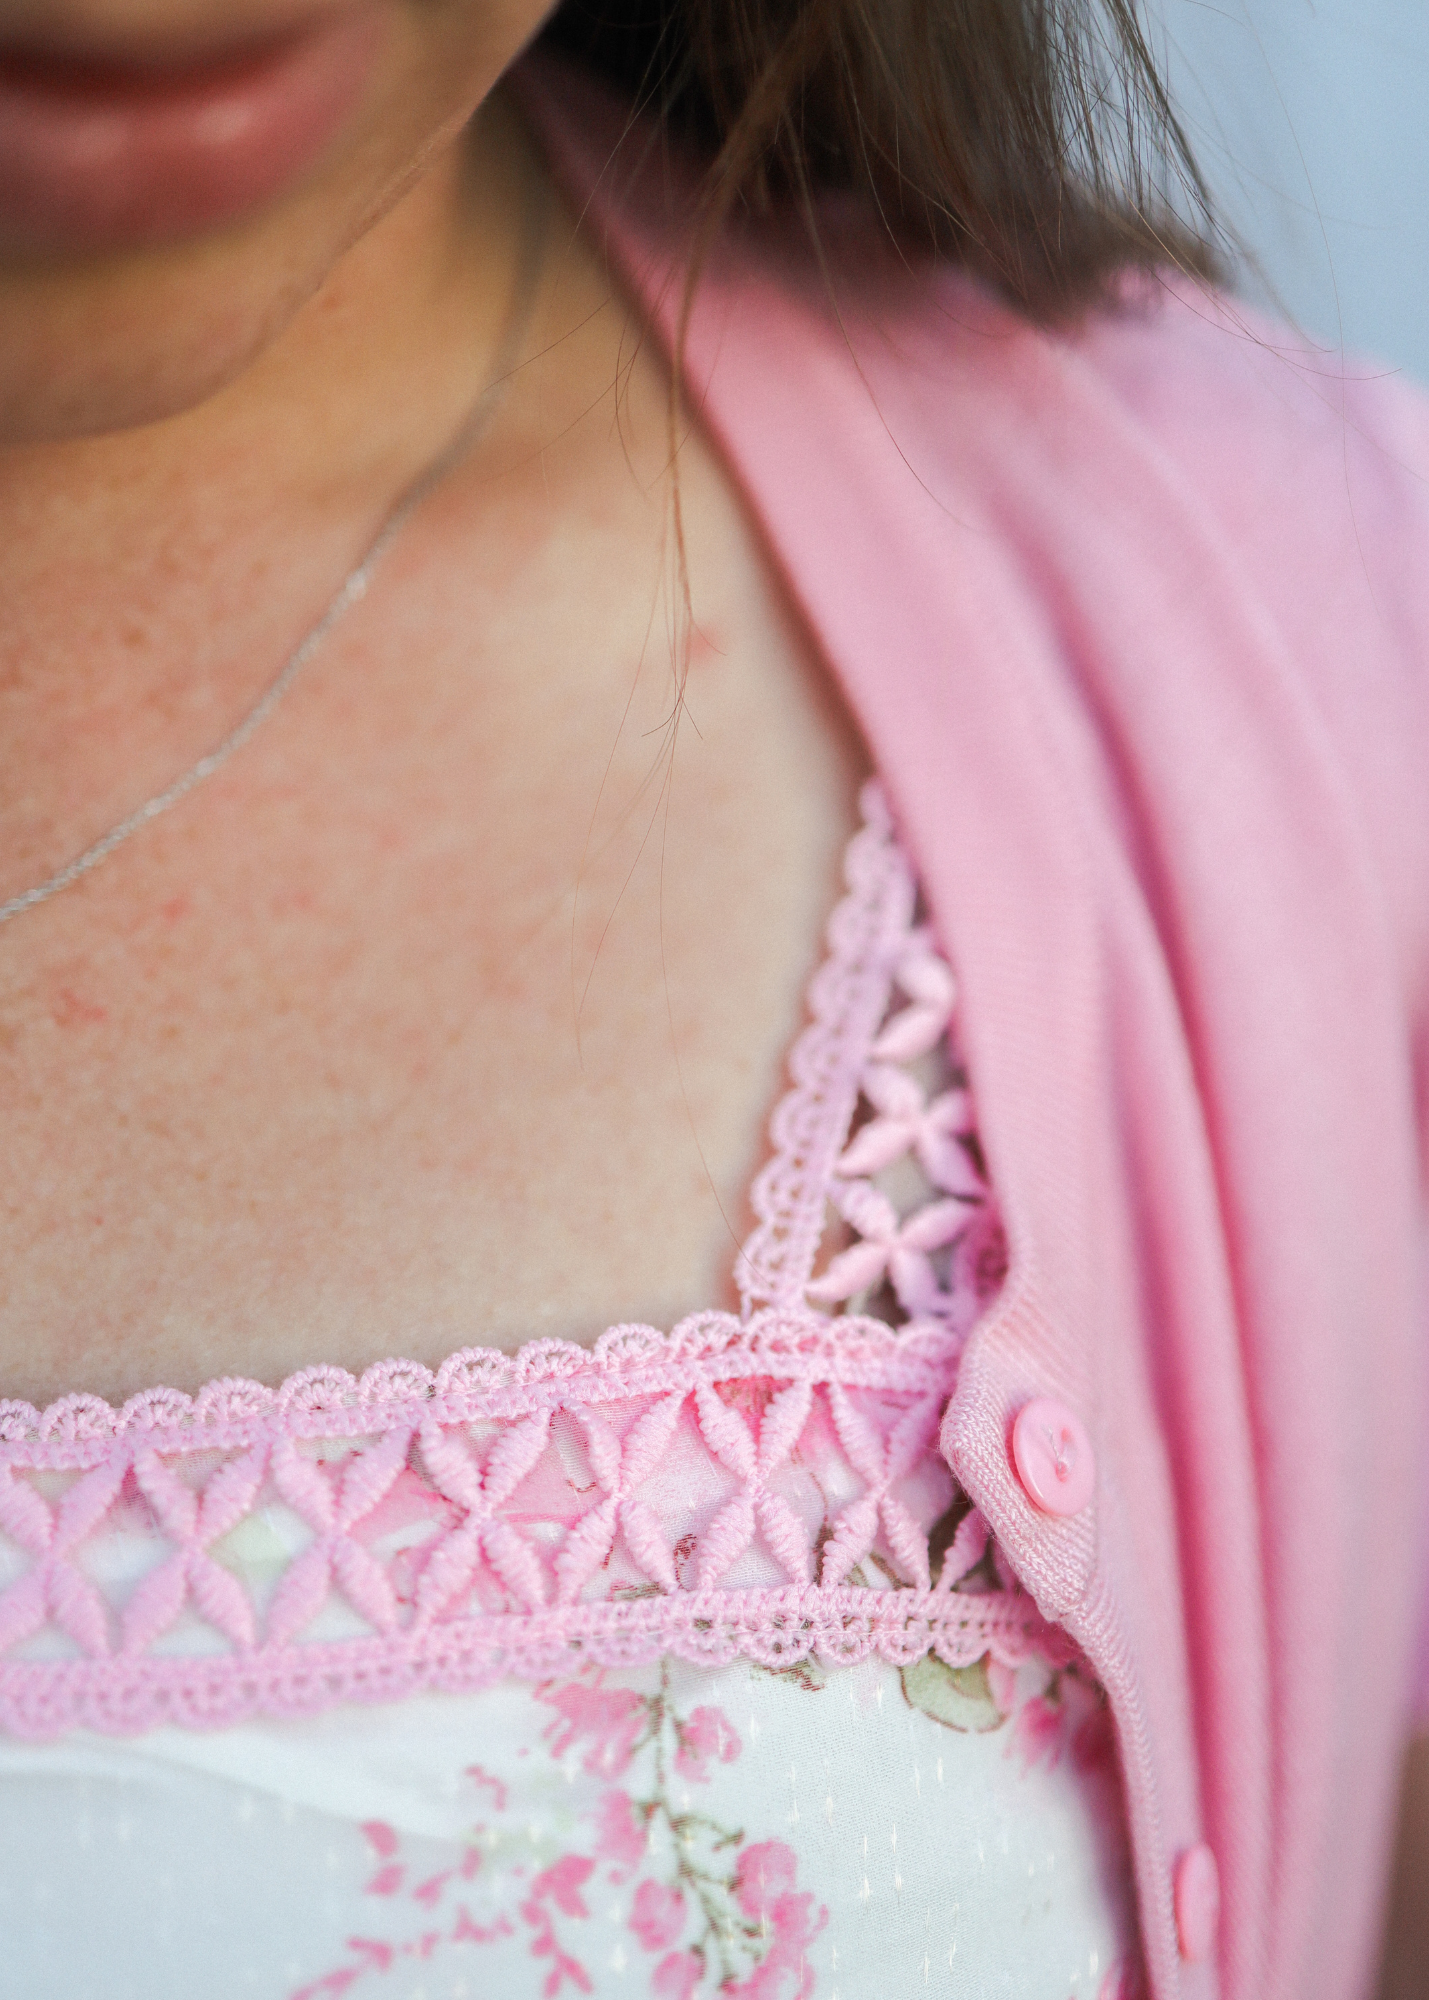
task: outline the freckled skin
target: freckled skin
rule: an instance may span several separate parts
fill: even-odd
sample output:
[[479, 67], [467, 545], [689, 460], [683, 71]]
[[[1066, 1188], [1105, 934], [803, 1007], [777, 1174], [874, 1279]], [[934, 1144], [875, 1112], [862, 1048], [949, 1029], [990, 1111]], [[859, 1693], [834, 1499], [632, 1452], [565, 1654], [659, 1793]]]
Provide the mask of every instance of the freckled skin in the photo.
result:
[[[715, 457], [696, 435], [679, 461], [694, 613], [682, 706], [669, 642], [667, 382], [500, 95], [457, 131], [539, 16], [535, 6], [392, 0], [393, 55], [367, 125], [295, 196], [218, 240], [36, 273], [0, 263], [0, 522], [0, 897], [24, 889], [186, 768], [245, 711], [330, 594], [394, 496], [451, 433], [491, 365], [531, 217], [545, 206], [547, 250], [524, 362], [483, 445], [411, 521], [373, 586], [239, 759], [76, 888], [0, 931], [0, 1395], [122, 1394], [234, 1373], [272, 1380], [317, 1361], [358, 1367], [397, 1351], [432, 1363], [464, 1343], [592, 1336], [619, 1318], [657, 1322], [727, 1299], [747, 1187], [837, 880], [862, 760]], [[184, 0], [125, 0], [157, 30], [178, 20]], [[74, 22], [127, 18], [119, 0], [75, 0]], [[0, 39], [21, 16], [0, 0]]]

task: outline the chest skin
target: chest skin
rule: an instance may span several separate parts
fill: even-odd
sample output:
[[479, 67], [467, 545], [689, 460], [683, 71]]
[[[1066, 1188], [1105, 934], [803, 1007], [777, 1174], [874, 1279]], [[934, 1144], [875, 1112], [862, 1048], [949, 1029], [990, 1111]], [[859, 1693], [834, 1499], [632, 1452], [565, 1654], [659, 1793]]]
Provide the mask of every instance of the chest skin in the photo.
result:
[[647, 354], [624, 377], [621, 419], [579, 380], [610, 386], [625, 312], [589, 267], [597, 326], [570, 382], [548, 381], [504, 442], [447, 481], [406, 531], [365, 599], [234, 763], [78, 886], [0, 932], [0, 1393], [43, 1402], [78, 1388], [117, 1398], [158, 1381], [188, 1390], [224, 1373], [271, 1381], [319, 1361], [355, 1369], [394, 1353], [433, 1363], [459, 1346], [594, 1336], [622, 1318], [667, 1325], [687, 1310], [730, 1302], [730, 1270], [747, 1218], [744, 1202], [837, 879], [864, 761], [711, 451], [692, 435], [678, 458], [691, 622], [684, 621], [665, 466], [666, 382]]

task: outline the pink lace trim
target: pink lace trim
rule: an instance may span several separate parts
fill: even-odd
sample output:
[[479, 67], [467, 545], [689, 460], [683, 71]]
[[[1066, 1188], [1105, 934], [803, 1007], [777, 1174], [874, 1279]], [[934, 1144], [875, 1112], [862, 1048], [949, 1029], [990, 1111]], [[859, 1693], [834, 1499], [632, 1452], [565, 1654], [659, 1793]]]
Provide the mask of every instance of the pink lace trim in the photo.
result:
[[[276, 1390], [240, 1380], [215, 1381], [194, 1398], [154, 1389], [115, 1409], [96, 1397], [67, 1396], [46, 1411], [0, 1402], [0, 1727], [38, 1736], [76, 1725], [131, 1731], [170, 1719], [211, 1726], [256, 1711], [296, 1714], [346, 1698], [387, 1699], [425, 1687], [474, 1688], [496, 1677], [675, 1654], [694, 1660], [886, 1657], [903, 1663], [932, 1649], [951, 1665], [1065, 1650], [1012, 1580], [936, 1448], [964, 1331], [1000, 1274], [997, 1233], [950, 1037], [953, 977], [915, 917], [916, 889], [875, 786], [848, 856], [849, 893], [830, 922], [830, 955], [813, 983], [811, 1024], [792, 1055], [794, 1086], [774, 1117], [774, 1153], [753, 1192], [759, 1223], [741, 1258], [747, 1314], [697, 1314], [672, 1332], [614, 1327], [591, 1350], [544, 1340], [511, 1355], [471, 1348], [432, 1370], [390, 1360], [356, 1380], [338, 1368], [306, 1369]], [[815, 1278], [832, 1212], [845, 1235]], [[880, 1303], [899, 1331], [856, 1306]]]

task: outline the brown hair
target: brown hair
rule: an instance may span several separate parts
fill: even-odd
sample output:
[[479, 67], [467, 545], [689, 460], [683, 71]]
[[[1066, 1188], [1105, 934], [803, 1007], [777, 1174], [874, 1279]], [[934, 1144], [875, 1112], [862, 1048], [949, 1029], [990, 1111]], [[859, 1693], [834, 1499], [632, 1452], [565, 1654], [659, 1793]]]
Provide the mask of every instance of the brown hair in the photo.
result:
[[1137, 0], [563, 0], [546, 37], [599, 71], [708, 156], [710, 213], [722, 218], [736, 205], [760, 211], [793, 199], [812, 221], [821, 193], [850, 191], [901, 249], [957, 259], [993, 282], [1023, 310], [1040, 319], [1061, 319], [1104, 296], [1116, 271], [1167, 263], [1212, 276], [1219, 267], [1210, 202], [1139, 25]]

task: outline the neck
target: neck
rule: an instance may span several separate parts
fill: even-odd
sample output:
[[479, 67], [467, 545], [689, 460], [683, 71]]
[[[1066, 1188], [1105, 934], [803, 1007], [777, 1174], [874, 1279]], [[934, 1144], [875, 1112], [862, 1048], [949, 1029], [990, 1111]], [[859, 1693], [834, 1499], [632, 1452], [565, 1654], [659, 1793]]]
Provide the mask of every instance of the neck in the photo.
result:
[[272, 344], [233, 381], [182, 414], [113, 434], [12, 447], [0, 455], [0, 600], [7, 608], [0, 695], [0, 897], [24, 887], [37, 866], [135, 804], [138, 773], [161, 784], [203, 751], [260, 691], [353, 562], [393, 501], [456, 431], [491, 372], [519, 278], [532, 169], [515, 119], [496, 103], [354, 247]]

